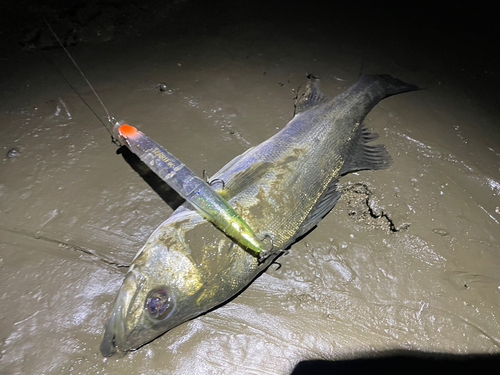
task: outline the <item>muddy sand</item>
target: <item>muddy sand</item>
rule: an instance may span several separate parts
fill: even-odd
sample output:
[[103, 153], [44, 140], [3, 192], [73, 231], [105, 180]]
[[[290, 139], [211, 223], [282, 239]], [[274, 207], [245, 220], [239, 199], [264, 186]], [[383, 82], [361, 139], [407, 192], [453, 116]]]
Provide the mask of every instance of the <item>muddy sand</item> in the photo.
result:
[[318, 76], [324, 94], [333, 97], [352, 85], [361, 74], [386, 73], [425, 88], [383, 100], [366, 118], [365, 124], [378, 134], [395, 161], [388, 170], [355, 172], [340, 180], [344, 197], [318, 227], [278, 260], [282, 267], [272, 266], [232, 302], [176, 328], [140, 349], [120, 357], [103, 358], [99, 351], [103, 330], [128, 265], [154, 229], [170, 215], [173, 209], [117, 154], [108, 134], [72, 87], [105, 120], [105, 113], [62, 49], [54, 42], [35, 7], [5, 8], [1, 37], [0, 146], [0, 323], [1, 374], [214, 374], [288, 374], [301, 359], [345, 359], [397, 350], [463, 354], [500, 352], [500, 113], [498, 88], [500, 72], [487, 52], [487, 36], [480, 46], [440, 24], [438, 16], [429, 20], [427, 29], [404, 28], [406, 21], [386, 22], [392, 15], [373, 6], [359, 20], [357, 9], [330, 9], [332, 23], [319, 11], [260, 6], [233, 9], [229, 3], [210, 8], [205, 1], [138, 4], [134, 2], [90, 4], [64, 11], [49, 3], [39, 5], [113, 116], [137, 127], [164, 146], [197, 173], [213, 174], [231, 159], [273, 135], [292, 118], [295, 90], [306, 81], [306, 72]]

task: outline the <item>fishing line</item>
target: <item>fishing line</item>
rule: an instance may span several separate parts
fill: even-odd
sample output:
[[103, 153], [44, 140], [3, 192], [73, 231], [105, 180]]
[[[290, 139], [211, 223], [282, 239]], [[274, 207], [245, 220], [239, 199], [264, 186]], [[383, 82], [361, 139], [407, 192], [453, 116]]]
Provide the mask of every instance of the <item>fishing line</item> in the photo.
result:
[[[121, 144], [117, 138], [115, 138], [113, 134], [102, 120], [101, 118], [88, 103], [76, 89], [69, 81], [66, 77], [56, 65], [49, 59], [46, 60], [55, 68], [65, 81], [77, 95], [89, 109], [103, 126], [110, 135], [113, 143], [119, 147], [121, 146]], [[107, 121], [110, 121], [109, 117]], [[114, 119], [113, 117], [110, 118]]]
[[[113, 127], [116, 122], [115, 118], [111, 116], [101, 99], [76, 62], [56, 34], [49, 23], [46, 19], [43, 14], [35, 3], [35, 6], [50, 31], [76, 68], [80, 73], [88, 85], [106, 113], [108, 121], [111, 125]], [[64, 75], [50, 59], [48, 59], [53, 67], [55, 68], [72, 89], [90, 110], [104, 127], [111, 137], [112, 142], [119, 147], [123, 145], [120, 142], [113, 134], [113, 133], [106, 125], [99, 116], [76, 89], [69, 81]]]

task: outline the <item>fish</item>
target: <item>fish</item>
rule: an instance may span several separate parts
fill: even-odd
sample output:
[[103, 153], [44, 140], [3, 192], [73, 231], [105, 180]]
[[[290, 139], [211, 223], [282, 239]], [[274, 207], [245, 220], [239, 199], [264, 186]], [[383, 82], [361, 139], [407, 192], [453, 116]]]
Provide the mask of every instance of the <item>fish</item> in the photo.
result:
[[309, 78], [295, 104], [295, 114], [291, 121], [275, 135], [233, 159], [212, 177], [224, 181], [224, 188], [218, 186], [217, 191], [248, 224], [259, 238], [268, 237], [271, 241], [271, 250], [265, 260], [260, 260], [237, 245], [187, 204], [181, 206], [155, 230], [135, 257], [125, 277], [105, 328], [100, 350], [104, 356], [138, 349], [175, 327], [223, 304], [239, 293], [270, 266], [274, 260], [290, 248], [292, 244], [312, 231], [333, 208], [341, 196], [338, 186], [339, 178], [350, 172], [362, 170], [380, 170], [389, 167], [392, 160], [384, 145], [370, 143], [379, 137], [363, 125], [364, 118], [379, 101], [392, 95], [418, 90], [418, 87], [388, 75], [365, 75], [345, 91], [331, 99], [322, 93], [314, 76]]

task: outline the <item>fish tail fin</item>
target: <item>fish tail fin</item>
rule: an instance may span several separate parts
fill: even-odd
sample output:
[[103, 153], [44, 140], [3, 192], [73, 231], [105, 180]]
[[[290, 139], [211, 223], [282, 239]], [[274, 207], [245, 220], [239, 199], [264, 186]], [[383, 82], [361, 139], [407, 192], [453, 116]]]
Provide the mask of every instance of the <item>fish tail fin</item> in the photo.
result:
[[366, 75], [361, 78], [361, 82], [366, 80], [366, 83], [375, 83], [380, 87], [383, 97], [387, 97], [393, 95], [407, 92], [420, 90], [420, 88], [412, 84], [409, 84], [402, 81], [389, 75]]
[[350, 144], [345, 163], [339, 172], [339, 175], [343, 175], [350, 172], [361, 170], [379, 170], [388, 168], [392, 163], [392, 159], [384, 145], [380, 144], [372, 145], [366, 144], [377, 139], [379, 134], [375, 133], [371, 133], [364, 125], [358, 127], [357, 131], [352, 143]]

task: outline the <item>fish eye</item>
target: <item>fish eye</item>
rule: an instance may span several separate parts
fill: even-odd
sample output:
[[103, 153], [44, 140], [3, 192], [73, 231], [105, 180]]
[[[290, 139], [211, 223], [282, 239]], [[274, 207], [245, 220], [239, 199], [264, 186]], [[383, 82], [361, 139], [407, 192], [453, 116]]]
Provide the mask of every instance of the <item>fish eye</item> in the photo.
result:
[[161, 287], [151, 291], [148, 295], [146, 299], [145, 306], [150, 316], [155, 319], [160, 320], [164, 319], [170, 315], [173, 310], [173, 306], [172, 299], [165, 287]]

